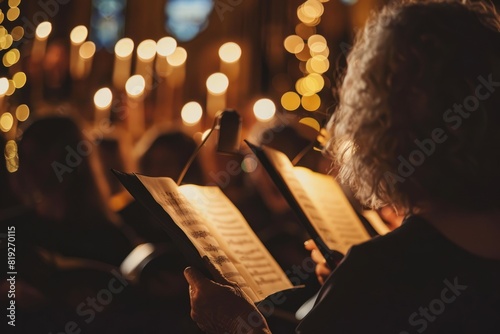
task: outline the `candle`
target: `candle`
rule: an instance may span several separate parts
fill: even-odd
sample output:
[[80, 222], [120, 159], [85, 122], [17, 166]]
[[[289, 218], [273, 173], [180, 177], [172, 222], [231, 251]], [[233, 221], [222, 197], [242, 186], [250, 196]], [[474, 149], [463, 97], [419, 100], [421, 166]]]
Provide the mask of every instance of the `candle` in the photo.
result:
[[96, 47], [94, 43], [90, 41], [87, 41], [82, 44], [79, 49], [79, 54], [75, 70], [75, 79], [82, 79], [87, 78], [89, 74], [92, 66], [93, 57], [96, 51]]
[[95, 111], [94, 116], [94, 127], [98, 128], [109, 125], [110, 117], [110, 113], [113, 95], [110, 89], [106, 87], [100, 89], [95, 93], [94, 98]]
[[239, 93], [238, 90], [239, 87], [238, 80], [240, 69], [240, 60], [242, 52], [240, 46], [233, 42], [229, 42], [224, 44], [219, 48], [220, 66], [220, 71], [227, 75], [231, 88], [228, 93], [228, 97], [229, 103], [232, 107], [237, 108], [238, 96]]
[[87, 38], [88, 34], [88, 29], [82, 25], [74, 27], [70, 34], [70, 39], [71, 43], [70, 50], [70, 74], [74, 79], [77, 75], [77, 71], [80, 47], [84, 43]]
[[228, 88], [229, 84], [228, 78], [225, 74], [218, 72], [220, 73], [215, 73], [209, 76], [206, 82], [207, 92], [207, 104], [206, 108], [210, 123], [212, 121], [218, 111], [224, 109], [226, 105], [226, 92]]
[[132, 75], [127, 81], [125, 86], [125, 90], [127, 95], [127, 116], [126, 114], [128, 128], [135, 141], [144, 133], [145, 129], [145, 119], [144, 98], [144, 94], [146, 85], [145, 80], [141, 75]]
[[168, 66], [167, 57], [171, 55], [175, 52], [177, 47], [177, 43], [175, 39], [171, 37], [162, 37], [157, 43], [157, 47], [156, 51], [157, 55], [156, 60], [156, 65], [155, 67], [157, 75], [164, 78], [167, 76]]
[[164, 37], [157, 41], [157, 54], [155, 64], [155, 70], [158, 77], [157, 87], [155, 93], [156, 93], [154, 119], [154, 123], [167, 123], [173, 119], [173, 103], [174, 97], [173, 88], [168, 85], [167, 81], [167, 77], [169, 73], [169, 65], [167, 61], [167, 57], [173, 54], [177, 47], [177, 43], [175, 39], [171, 37]]
[[35, 33], [35, 39], [33, 43], [31, 58], [36, 62], [40, 62], [45, 54], [46, 46], [48, 37], [52, 30], [52, 25], [49, 21], [44, 21], [37, 26]]
[[203, 115], [202, 106], [198, 102], [193, 101], [186, 103], [183, 107], [181, 111], [181, 115], [182, 121], [188, 133], [194, 134], [197, 131], [201, 130], [200, 125], [200, 121]]
[[154, 40], [149, 39], [143, 41], [138, 45], [137, 50], [137, 58], [135, 70], [135, 75], [141, 75], [145, 80], [146, 87], [147, 92], [151, 90], [153, 79], [153, 63], [155, 58], [157, 46]]
[[0, 79], [0, 110], [3, 110], [4, 99], [7, 92], [9, 88], [9, 81], [7, 78], [3, 77], [1, 78]]
[[125, 85], [127, 80], [130, 76], [132, 57], [134, 47], [134, 43], [132, 39], [128, 38], [121, 38], [115, 45], [114, 51], [115, 53], [114, 65], [113, 74], [113, 86], [119, 90], [125, 89]]
[[170, 108], [174, 111], [180, 109], [182, 101], [184, 81], [185, 81], [186, 70], [187, 52], [184, 48], [180, 47], [176, 47], [174, 52], [167, 56], [168, 69], [167, 70], [167, 77], [168, 95], [170, 99]]
[[169, 84], [173, 87], [178, 87], [183, 85], [185, 77], [185, 65], [187, 58], [187, 52], [184, 48], [180, 47], [176, 47], [173, 53], [167, 56], [168, 69], [167, 72], [168, 80]]

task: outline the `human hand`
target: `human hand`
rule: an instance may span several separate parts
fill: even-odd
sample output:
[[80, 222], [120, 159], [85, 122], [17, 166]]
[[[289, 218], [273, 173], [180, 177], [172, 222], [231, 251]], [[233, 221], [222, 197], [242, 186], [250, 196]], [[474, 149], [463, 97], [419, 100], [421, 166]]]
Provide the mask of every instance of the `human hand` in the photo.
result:
[[[191, 307], [191, 317], [204, 332], [209, 333], [238, 333], [242, 332], [242, 328], [249, 333], [270, 333], [265, 319], [252, 302], [240, 288], [233, 283], [225, 279], [210, 262], [210, 270], [215, 278], [219, 283], [211, 280], [207, 278], [195, 268], [189, 267], [185, 269], [184, 275], [189, 284], [189, 288]], [[246, 322], [252, 317], [252, 323], [258, 323], [262, 325], [253, 328]], [[260, 317], [260, 321], [255, 321], [256, 317]]]
[[311, 258], [316, 264], [315, 272], [319, 283], [323, 285], [326, 280], [332, 271], [328, 265], [323, 255], [322, 255], [314, 241], [311, 239], [305, 242], [304, 245], [307, 250], [311, 251]]

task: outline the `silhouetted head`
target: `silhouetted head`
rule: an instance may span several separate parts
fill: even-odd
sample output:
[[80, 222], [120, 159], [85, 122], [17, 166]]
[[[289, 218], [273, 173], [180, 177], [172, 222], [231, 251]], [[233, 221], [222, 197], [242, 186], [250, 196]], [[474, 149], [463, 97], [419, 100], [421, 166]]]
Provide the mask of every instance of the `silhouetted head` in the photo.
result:
[[[146, 145], [141, 149], [145, 150], [140, 155], [138, 163], [141, 173], [152, 176], [163, 176], [170, 177], [176, 180], [192, 154], [195, 150], [197, 146], [194, 140], [182, 132], [173, 130], [175, 131], [167, 131], [158, 133], [152, 141], [150, 145]], [[195, 159], [184, 178], [184, 183], [203, 184], [203, 173], [198, 159]]]
[[106, 214], [106, 206], [105, 202], [106, 188], [98, 162], [94, 157], [95, 145], [93, 139], [84, 136], [81, 128], [71, 118], [56, 116], [51, 116], [36, 120], [26, 128], [19, 143], [19, 169], [16, 174], [17, 180], [17, 194], [40, 215], [57, 220], [62, 220], [71, 217], [76, 219], [93, 217]]

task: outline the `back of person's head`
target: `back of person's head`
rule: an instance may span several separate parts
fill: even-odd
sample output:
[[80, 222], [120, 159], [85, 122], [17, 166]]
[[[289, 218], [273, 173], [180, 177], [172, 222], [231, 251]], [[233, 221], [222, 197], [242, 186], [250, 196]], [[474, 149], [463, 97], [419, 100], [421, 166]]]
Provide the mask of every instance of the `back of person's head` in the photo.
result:
[[106, 187], [97, 161], [92, 153], [95, 148], [92, 139], [84, 136], [81, 129], [71, 118], [59, 116], [48, 116], [34, 121], [24, 130], [19, 145], [19, 169], [16, 175], [17, 192], [28, 205], [42, 215], [56, 220], [73, 219], [82, 219], [99, 216], [103, 218], [107, 213], [104, 200], [106, 193]]
[[[197, 146], [194, 140], [181, 131], [171, 130], [157, 132], [152, 141], [147, 146], [140, 156], [138, 162], [141, 173], [152, 176], [163, 176], [177, 179], [192, 154], [196, 149]], [[189, 169], [184, 178], [184, 183], [203, 184], [204, 180], [202, 169], [198, 159], [195, 159]]]
[[500, 131], [496, 128], [500, 122], [500, 21], [493, 8], [481, 2], [463, 1], [403, 1], [385, 8], [368, 22], [348, 57], [348, 68], [340, 93], [340, 105], [330, 125], [334, 138], [326, 148], [334, 154], [341, 168], [340, 177], [352, 187], [363, 202], [376, 207], [386, 203], [395, 204], [410, 211], [430, 203], [435, 206], [459, 207], [466, 210], [486, 210], [498, 208], [500, 201]]

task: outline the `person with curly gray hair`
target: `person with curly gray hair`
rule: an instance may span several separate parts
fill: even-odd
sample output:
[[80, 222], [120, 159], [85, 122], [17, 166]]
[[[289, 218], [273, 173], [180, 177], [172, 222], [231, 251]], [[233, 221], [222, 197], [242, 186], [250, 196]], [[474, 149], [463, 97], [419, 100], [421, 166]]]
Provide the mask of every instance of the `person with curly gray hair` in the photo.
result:
[[[391, 205], [406, 216], [402, 226], [386, 235], [353, 247], [340, 264], [326, 279], [313, 308], [297, 327], [298, 333], [500, 333], [500, 132], [497, 128], [500, 121], [500, 19], [491, 5], [477, 1], [432, 0], [428, 1], [400, 1], [391, 4], [370, 19], [359, 36], [348, 58], [348, 68], [340, 90], [339, 106], [330, 122], [331, 139], [326, 148], [338, 165], [340, 180], [351, 187], [360, 201], [373, 208]], [[191, 287], [191, 317], [209, 333], [271, 333], [262, 312], [247, 302], [232, 283], [215, 275], [217, 282], [208, 279], [193, 268], [186, 268], [185, 275]], [[309, 246], [313, 259], [318, 259], [317, 250]]]

